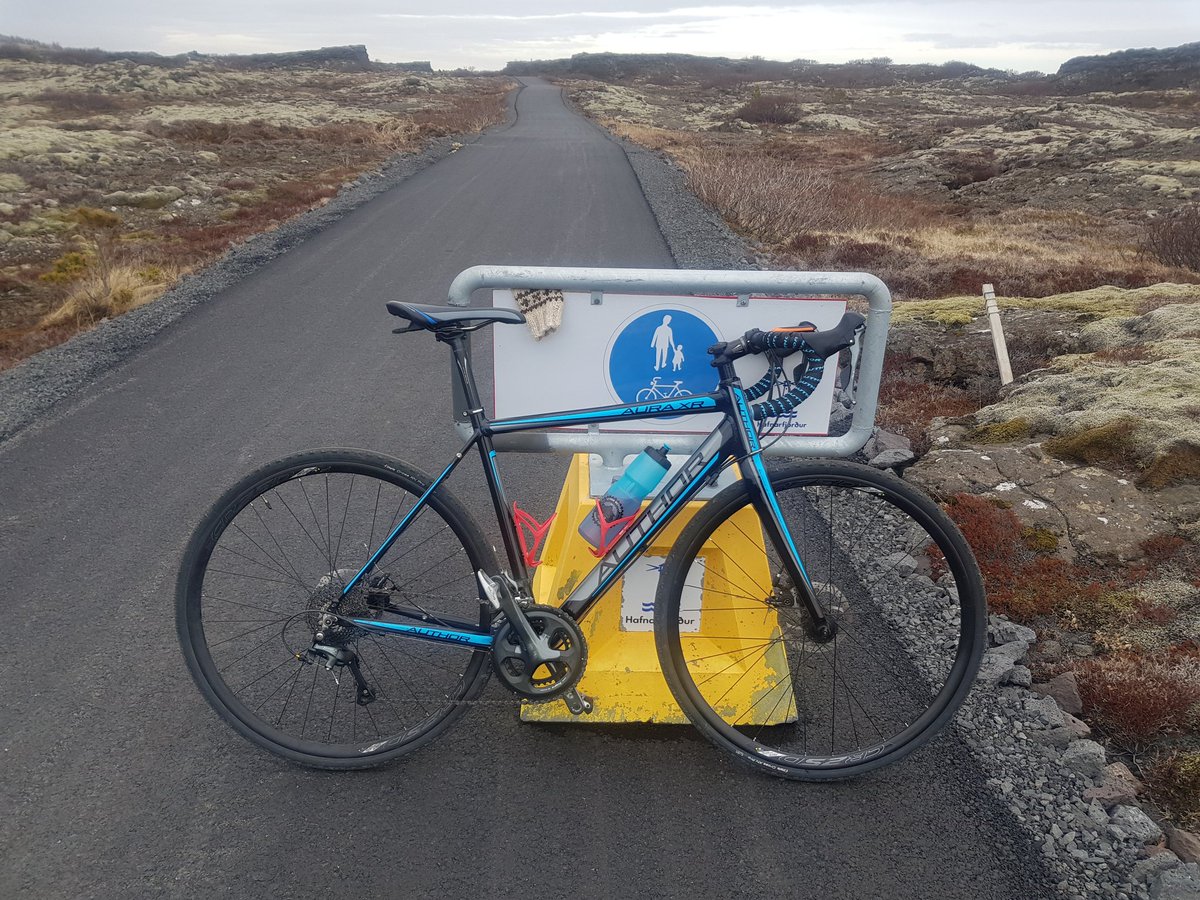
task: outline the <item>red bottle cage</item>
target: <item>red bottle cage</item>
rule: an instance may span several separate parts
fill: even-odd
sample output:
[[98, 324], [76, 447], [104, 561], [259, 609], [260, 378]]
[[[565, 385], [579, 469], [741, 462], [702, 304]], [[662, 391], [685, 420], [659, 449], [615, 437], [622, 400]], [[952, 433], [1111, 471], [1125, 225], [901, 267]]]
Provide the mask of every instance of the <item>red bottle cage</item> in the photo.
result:
[[516, 502], [513, 502], [513, 516], [516, 527], [518, 540], [523, 557], [528, 568], [536, 568], [541, 563], [539, 550], [557, 514], [553, 514], [544, 522], [540, 522], [527, 512], [519, 508]]
[[600, 499], [597, 499], [595, 512], [600, 525], [600, 542], [598, 547], [590, 550], [593, 556], [600, 558], [604, 556], [629, 527], [637, 516], [637, 512], [625, 517], [621, 517], [610, 521], [605, 518], [601, 504]]

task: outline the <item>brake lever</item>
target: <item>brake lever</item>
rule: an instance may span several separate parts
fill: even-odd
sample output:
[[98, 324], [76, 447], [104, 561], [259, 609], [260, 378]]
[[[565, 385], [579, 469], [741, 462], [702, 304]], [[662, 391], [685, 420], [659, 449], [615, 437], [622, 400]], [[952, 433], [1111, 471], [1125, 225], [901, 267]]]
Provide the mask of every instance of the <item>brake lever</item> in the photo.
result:
[[856, 402], [857, 374], [861, 351], [861, 340], [865, 330], [865, 324], [855, 329], [855, 335], [853, 343], [849, 346], [850, 360], [847, 369], [847, 382], [843, 389], [847, 398], [852, 405]]

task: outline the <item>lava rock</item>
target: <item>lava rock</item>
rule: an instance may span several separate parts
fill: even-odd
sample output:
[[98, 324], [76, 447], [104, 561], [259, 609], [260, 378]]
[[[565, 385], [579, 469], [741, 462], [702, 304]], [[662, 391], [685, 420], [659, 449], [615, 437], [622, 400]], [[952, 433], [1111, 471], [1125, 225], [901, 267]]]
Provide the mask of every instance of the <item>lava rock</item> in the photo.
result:
[[1024, 641], [1013, 641], [988, 650], [984, 654], [978, 677], [978, 681], [983, 684], [995, 687], [1001, 684], [1006, 680], [1013, 668], [1027, 653], [1029, 645]]
[[1118, 805], [1113, 810], [1110, 820], [1110, 829], [1116, 827], [1143, 844], [1154, 844], [1162, 838], [1162, 832], [1159, 826], [1142, 810], [1136, 806]]
[[1074, 715], [1082, 714], [1083, 707], [1078, 688], [1076, 674], [1072, 671], [1067, 671], [1052, 679], [1048, 683], [1032, 685], [1032, 689], [1037, 693], [1053, 697], [1064, 712]]
[[1137, 796], [1143, 789], [1143, 785], [1123, 762], [1115, 762], [1105, 766], [1100, 785], [1084, 790], [1084, 800], [1095, 800], [1105, 807], [1110, 809], [1115, 806], [1132, 804]]
[[1089, 778], [1099, 777], [1103, 773], [1106, 760], [1106, 756], [1104, 748], [1096, 742], [1084, 739], [1071, 742], [1063, 753], [1062, 762], [1065, 767]]
[[1200, 863], [1200, 835], [1177, 828], [1171, 828], [1168, 834], [1168, 846], [1184, 863]]
[[1149, 894], [1151, 900], [1200, 900], [1200, 864], [1192, 863], [1178, 866], [1158, 876], [1151, 886]]

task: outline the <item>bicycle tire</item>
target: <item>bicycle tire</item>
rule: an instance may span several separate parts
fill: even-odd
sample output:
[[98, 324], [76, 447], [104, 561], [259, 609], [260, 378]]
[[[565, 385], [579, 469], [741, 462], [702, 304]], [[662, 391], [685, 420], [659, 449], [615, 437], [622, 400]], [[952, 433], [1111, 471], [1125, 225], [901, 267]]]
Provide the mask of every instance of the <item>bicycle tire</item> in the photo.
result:
[[[186, 548], [176, 586], [176, 630], [187, 666], [203, 696], [222, 718], [250, 742], [289, 760], [317, 768], [352, 769], [378, 765], [420, 748], [447, 729], [483, 691], [492, 661], [487, 651], [345, 629], [325, 641], [351, 651], [375, 697], [361, 705], [348, 667], [326, 668], [309, 653], [323, 605], [345, 585], [433, 480], [401, 461], [359, 450], [318, 450], [299, 453], [268, 464], [245, 476], [221, 496], [199, 523]], [[432, 623], [451, 615], [488, 629], [492, 612], [480, 601], [475, 571], [497, 572], [493, 551], [461, 504], [440, 486], [372, 572], [388, 575], [402, 602], [428, 610]], [[338, 609], [345, 615], [385, 617], [356, 587]], [[328, 708], [329, 719], [309, 721], [319, 696], [321, 715]], [[306, 687], [308, 692], [302, 724], [296, 724]], [[226, 636], [249, 623], [248, 632]], [[244, 671], [256, 662], [263, 670]]]
[[635, 395], [635, 403], [642, 403], [663, 399], [658, 390], [654, 388], [644, 388]]
[[[689, 719], [711, 742], [758, 771], [790, 779], [816, 781], [855, 777], [902, 759], [934, 737], [948, 723], [969, 692], [985, 649], [987, 614], [982, 579], [968, 544], [944, 512], [924, 494], [892, 475], [845, 461], [804, 461], [769, 473], [776, 496], [813, 586], [838, 630], [832, 641], [819, 645], [807, 631], [808, 615], [781, 573], [783, 564], [764, 536], [745, 481], [729, 486], [709, 502], [685, 528], [666, 561], [656, 596], [655, 629], [658, 658], [673, 695]], [[754, 563], [758, 551], [714, 555], [722, 539], [746, 550], [745, 540], [765, 548], [767, 559]], [[699, 623], [692, 632], [680, 626], [683, 615]], [[690, 607], [681, 608], [685, 588], [691, 588]]]

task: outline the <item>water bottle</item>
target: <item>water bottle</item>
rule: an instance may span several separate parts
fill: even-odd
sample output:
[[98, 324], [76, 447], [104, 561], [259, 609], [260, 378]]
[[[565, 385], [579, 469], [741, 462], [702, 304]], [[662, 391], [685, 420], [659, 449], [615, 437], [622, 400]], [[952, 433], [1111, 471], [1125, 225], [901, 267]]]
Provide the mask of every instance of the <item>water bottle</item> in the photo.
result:
[[[592, 510], [579, 526], [579, 534], [594, 547], [602, 547], [613, 540], [617, 534], [606, 526], [618, 520], [635, 515], [642, 501], [661, 481], [671, 466], [667, 458], [669, 447], [665, 445], [658, 449], [648, 446], [630, 463], [623, 474], [598, 501], [597, 508]], [[600, 515], [602, 511], [605, 522], [601, 524]]]

